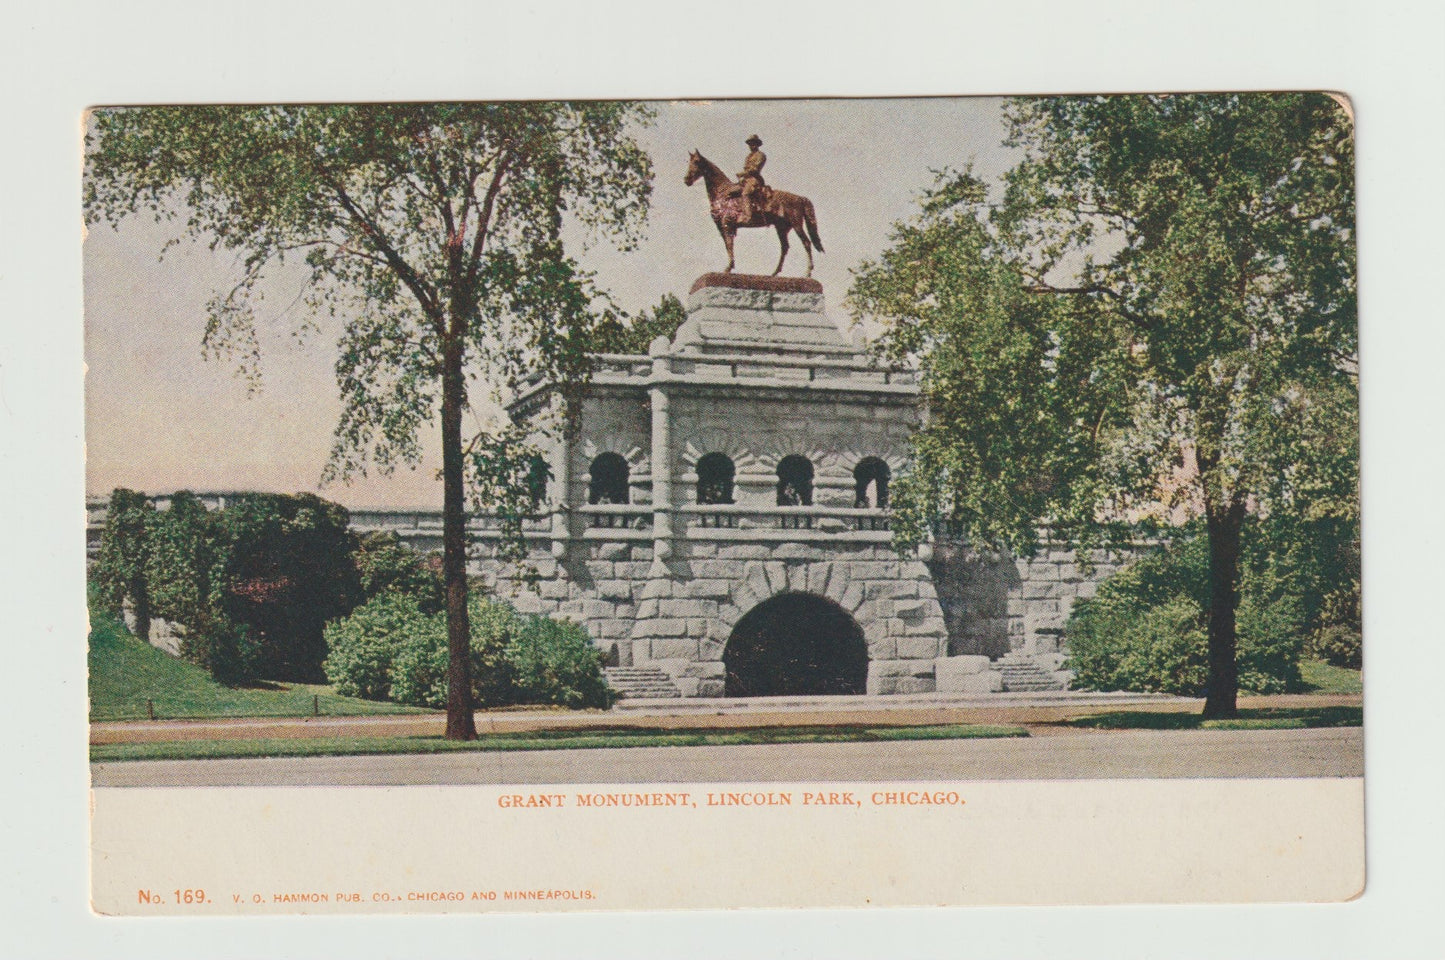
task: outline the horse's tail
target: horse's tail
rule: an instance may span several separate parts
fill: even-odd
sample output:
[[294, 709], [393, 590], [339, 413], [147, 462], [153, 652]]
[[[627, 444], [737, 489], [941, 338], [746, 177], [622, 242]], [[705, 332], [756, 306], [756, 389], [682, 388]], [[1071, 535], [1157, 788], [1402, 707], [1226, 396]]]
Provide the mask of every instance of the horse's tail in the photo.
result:
[[825, 252], [819, 236], [818, 229], [815, 216], [814, 207], [811, 201], [805, 199], [804, 216], [806, 227], [811, 241], [814, 247], [820, 252]]

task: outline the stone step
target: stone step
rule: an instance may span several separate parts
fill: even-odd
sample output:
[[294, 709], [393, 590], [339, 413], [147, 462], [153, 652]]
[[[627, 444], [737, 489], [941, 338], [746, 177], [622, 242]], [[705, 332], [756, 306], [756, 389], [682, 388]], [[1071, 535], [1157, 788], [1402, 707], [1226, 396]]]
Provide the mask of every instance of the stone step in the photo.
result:
[[997, 661], [1002, 675], [1002, 684], [1004, 692], [1031, 692], [1058, 691], [1066, 689], [1066, 685], [1028, 658], [1016, 655], [1008, 655]]
[[616, 693], [619, 699], [662, 699], [679, 697], [681, 693], [668, 674], [658, 668], [632, 667], [606, 667], [603, 672], [609, 684]]

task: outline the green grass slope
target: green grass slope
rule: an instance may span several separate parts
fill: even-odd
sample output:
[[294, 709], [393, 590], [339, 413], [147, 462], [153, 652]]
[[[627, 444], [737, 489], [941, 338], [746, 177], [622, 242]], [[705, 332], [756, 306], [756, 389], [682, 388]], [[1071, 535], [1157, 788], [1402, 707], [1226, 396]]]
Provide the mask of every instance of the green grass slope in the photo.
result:
[[92, 607], [88, 664], [89, 672], [90, 717], [92, 721], [143, 719], [148, 716], [147, 700], [153, 702], [155, 716], [162, 719], [236, 717], [301, 716], [313, 714], [313, 696], [324, 715], [352, 715], [424, 712], [413, 708], [340, 696], [324, 685], [288, 684], [265, 688], [228, 688], [217, 683], [201, 668], [169, 655], [134, 636], [115, 617]]
[[1312, 692], [1336, 694], [1361, 694], [1363, 689], [1361, 671], [1332, 665], [1320, 660], [1303, 660], [1300, 664], [1301, 676]]

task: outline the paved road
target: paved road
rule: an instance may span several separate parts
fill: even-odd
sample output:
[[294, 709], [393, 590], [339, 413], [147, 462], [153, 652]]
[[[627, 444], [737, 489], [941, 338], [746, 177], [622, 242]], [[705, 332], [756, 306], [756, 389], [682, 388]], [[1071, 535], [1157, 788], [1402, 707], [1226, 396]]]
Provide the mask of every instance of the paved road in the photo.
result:
[[[830, 725], [907, 725], [961, 723], [1043, 725], [1119, 709], [1154, 712], [1199, 712], [1204, 701], [1158, 694], [1069, 692], [1030, 694], [997, 694], [971, 698], [948, 695], [891, 696], [887, 697], [735, 698], [623, 702], [609, 711], [521, 710], [477, 712], [476, 722], [479, 733], [491, 733], [607, 727], [739, 729], [749, 727]], [[402, 715], [136, 720], [91, 723], [90, 742], [94, 744], [228, 739], [441, 736], [445, 728], [445, 714], [430, 712]], [[1240, 709], [1360, 706], [1360, 695], [1282, 695], [1240, 697]]]
[[989, 780], [1148, 778], [1358, 777], [1363, 775], [1362, 728], [1300, 730], [1091, 732], [1021, 739], [647, 748], [328, 757], [113, 762], [92, 764], [94, 787], [202, 786], [252, 786], [666, 782]]

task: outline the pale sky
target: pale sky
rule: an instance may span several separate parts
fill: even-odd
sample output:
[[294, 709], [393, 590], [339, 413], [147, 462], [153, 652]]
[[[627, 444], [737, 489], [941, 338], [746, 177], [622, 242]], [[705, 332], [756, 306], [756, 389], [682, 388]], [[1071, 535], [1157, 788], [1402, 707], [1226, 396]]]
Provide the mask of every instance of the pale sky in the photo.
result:
[[[174, 226], [157, 226], [144, 217], [93, 229], [85, 244], [87, 493], [104, 496], [117, 485], [158, 493], [179, 489], [313, 491], [349, 506], [440, 506], [436, 427], [425, 438], [430, 460], [419, 469], [319, 488], [340, 406], [333, 372], [337, 327], [321, 320], [322, 331], [298, 340], [300, 275], [278, 271], [267, 284], [256, 314], [262, 345], [263, 392], [251, 399], [228, 361], [204, 360], [200, 348], [208, 297], [235, 284], [240, 270], [232, 254], [213, 254], [201, 243], [184, 242], [157, 259]], [[726, 266], [726, 253], [709, 216], [703, 185], [683, 186], [688, 151], [694, 147], [735, 175], [747, 151], [743, 141], [754, 132], [764, 140], [767, 183], [813, 199], [826, 253], [816, 254], [814, 277], [823, 283], [830, 314], [841, 327], [849, 322], [842, 303], [854, 267], [885, 249], [890, 226], [916, 212], [916, 195], [933, 180], [931, 170], [974, 162], [977, 174], [993, 179], [1014, 162], [1002, 146], [1001, 100], [974, 99], [658, 102], [656, 124], [637, 133], [655, 163], [654, 191], [645, 241], [627, 255], [601, 245], [581, 257], [626, 310], [641, 311], [669, 291], [683, 298], [697, 275]], [[777, 240], [773, 230], [742, 230], [736, 246], [738, 272], [770, 273], [777, 259]], [[795, 237], [784, 274], [802, 275], [807, 260]]]

